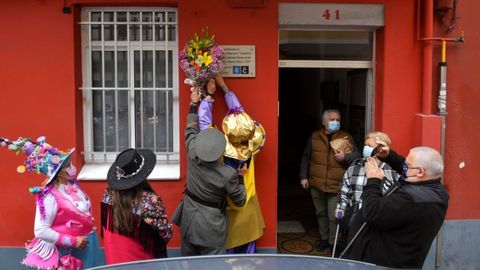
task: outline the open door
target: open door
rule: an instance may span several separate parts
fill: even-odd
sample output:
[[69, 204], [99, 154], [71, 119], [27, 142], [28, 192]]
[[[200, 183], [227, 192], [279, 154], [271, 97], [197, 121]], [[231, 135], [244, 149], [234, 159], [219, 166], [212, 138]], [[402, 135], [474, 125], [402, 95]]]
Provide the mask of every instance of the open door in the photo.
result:
[[279, 121], [278, 170], [278, 252], [329, 256], [331, 254], [318, 254], [315, 249], [315, 243], [319, 238], [318, 226], [310, 193], [299, 186], [299, 168], [301, 157], [310, 134], [321, 127], [322, 113], [325, 109], [338, 109], [342, 115], [342, 129], [350, 133], [358, 147], [362, 146], [365, 133], [372, 130], [374, 104], [373, 99], [374, 86], [376, 30], [384, 26], [384, 7], [380, 4], [294, 3], [279, 3]]
[[342, 129], [351, 134], [358, 148], [362, 147], [366, 129], [366, 122], [368, 109], [369, 69], [339, 68], [279, 68], [279, 99], [280, 109], [279, 118], [278, 195], [278, 252], [329, 256], [328, 251], [319, 254], [315, 249], [315, 243], [320, 240], [314, 206], [309, 192], [301, 188], [299, 182], [299, 170], [301, 158], [308, 139], [312, 132], [322, 127], [322, 112], [327, 109], [336, 109], [340, 111], [342, 116]]

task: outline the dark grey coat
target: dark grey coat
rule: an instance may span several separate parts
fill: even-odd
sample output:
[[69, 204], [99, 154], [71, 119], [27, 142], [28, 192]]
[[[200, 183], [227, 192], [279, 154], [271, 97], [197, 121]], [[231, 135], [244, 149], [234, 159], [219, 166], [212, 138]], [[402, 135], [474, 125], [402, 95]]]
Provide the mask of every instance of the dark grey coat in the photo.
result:
[[[186, 187], [189, 191], [202, 200], [213, 203], [222, 203], [228, 195], [236, 206], [240, 206], [244, 205], [246, 200], [246, 195], [244, 186], [239, 184], [237, 173], [234, 169], [226, 165], [220, 160], [208, 163], [202, 161], [196, 156], [195, 149], [196, 136], [199, 132], [198, 125], [198, 114], [190, 113], [187, 119], [187, 126], [185, 130], [185, 139], [187, 151], [187, 170]], [[227, 219], [225, 213], [222, 209], [206, 206], [195, 201], [187, 195], [184, 194], [183, 199], [177, 207], [172, 217], [172, 222], [181, 228], [182, 241], [185, 240], [192, 244], [207, 247], [223, 247], [225, 243], [227, 231]]]

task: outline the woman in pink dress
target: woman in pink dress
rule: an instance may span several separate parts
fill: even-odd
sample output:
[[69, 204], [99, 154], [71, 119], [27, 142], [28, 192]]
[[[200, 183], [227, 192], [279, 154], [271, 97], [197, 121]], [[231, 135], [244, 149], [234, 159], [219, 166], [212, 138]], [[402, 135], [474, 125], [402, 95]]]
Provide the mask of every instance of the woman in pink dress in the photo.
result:
[[36, 197], [36, 210], [34, 230], [35, 238], [26, 244], [27, 254], [22, 263], [28, 266], [39, 269], [79, 269], [99, 266], [102, 261], [89, 196], [80, 188], [79, 182], [75, 179], [76, 173], [76, 167], [69, 161], [75, 149], [64, 152], [46, 143], [45, 137], [39, 137], [35, 143], [27, 138], [21, 138], [12, 142], [4, 138], [0, 138], [0, 145], [18, 153], [22, 152], [28, 156], [24, 165], [17, 167], [18, 172], [35, 172], [48, 176], [41, 186], [29, 189]]
[[104, 239], [106, 262], [108, 264], [167, 257], [166, 245], [172, 237], [173, 231], [172, 226], [168, 220], [162, 199], [154, 192], [146, 179], [153, 169], [156, 162], [156, 156], [152, 151], [144, 149], [127, 149], [119, 154], [109, 170], [107, 178], [108, 186], [104, 193], [101, 205], [102, 227], [102, 232]]

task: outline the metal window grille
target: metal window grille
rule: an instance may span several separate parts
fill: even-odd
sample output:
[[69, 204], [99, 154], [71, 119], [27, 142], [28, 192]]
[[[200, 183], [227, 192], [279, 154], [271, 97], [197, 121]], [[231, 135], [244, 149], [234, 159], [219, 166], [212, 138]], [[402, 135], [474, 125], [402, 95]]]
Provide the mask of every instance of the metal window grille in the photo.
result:
[[117, 153], [129, 147], [150, 149], [156, 153], [157, 161], [167, 163], [178, 163], [179, 140], [178, 127], [179, 114], [178, 109], [178, 69], [172, 67], [178, 66], [177, 57], [178, 52], [177, 31], [177, 11], [173, 8], [83, 8], [80, 25], [82, 29], [82, 50], [83, 80], [81, 89], [83, 93], [85, 159], [86, 163], [102, 163], [114, 161]]

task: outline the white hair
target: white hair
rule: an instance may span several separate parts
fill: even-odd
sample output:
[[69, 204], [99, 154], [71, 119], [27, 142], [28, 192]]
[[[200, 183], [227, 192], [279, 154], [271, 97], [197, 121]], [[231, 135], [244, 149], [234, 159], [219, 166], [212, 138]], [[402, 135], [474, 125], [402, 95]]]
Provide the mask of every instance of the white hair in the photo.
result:
[[373, 132], [369, 132], [365, 137], [365, 141], [369, 139], [369, 138], [373, 138], [376, 141], [381, 141], [387, 144], [388, 148], [389, 146], [390, 148], [392, 143], [390, 137], [386, 133], [379, 131], [371, 131]]
[[425, 168], [425, 172], [427, 176], [436, 177], [441, 177], [444, 170], [444, 166], [443, 159], [439, 152], [433, 148], [424, 146], [419, 147], [411, 148], [410, 152], [415, 155], [415, 159], [412, 166]]
[[335, 109], [327, 109], [329, 110], [325, 110], [323, 113], [322, 120], [324, 120], [324, 121], [328, 118], [328, 114], [330, 113], [334, 113], [338, 114], [338, 115], [341, 120], [341, 115], [339, 111]]

